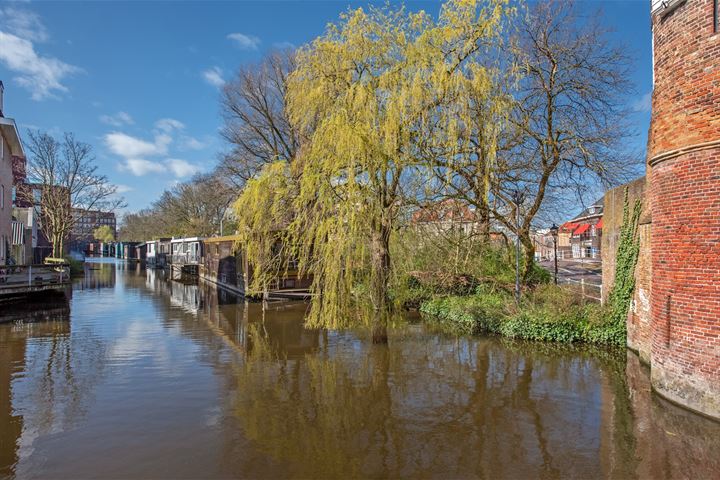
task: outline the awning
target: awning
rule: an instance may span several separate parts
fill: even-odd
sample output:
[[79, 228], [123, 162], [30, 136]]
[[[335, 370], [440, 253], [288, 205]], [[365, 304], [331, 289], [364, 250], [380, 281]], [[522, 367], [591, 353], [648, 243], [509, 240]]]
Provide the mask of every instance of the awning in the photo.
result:
[[601, 218], [596, 225], [595, 225], [597, 229], [601, 229], [603, 226], [603, 222], [602, 218]]
[[588, 230], [590, 226], [590, 224], [583, 224], [572, 233], [575, 235], [580, 235], [582, 234]]

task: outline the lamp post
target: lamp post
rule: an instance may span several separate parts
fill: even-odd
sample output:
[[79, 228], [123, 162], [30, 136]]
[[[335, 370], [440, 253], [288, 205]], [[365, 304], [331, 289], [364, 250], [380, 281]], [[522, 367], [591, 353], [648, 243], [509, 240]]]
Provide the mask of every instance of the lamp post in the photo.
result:
[[554, 282], [556, 286], [558, 283], [558, 272], [557, 249], [557, 243], [559, 228], [554, 222], [550, 229], [550, 232], [553, 238], [554, 246]]
[[512, 200], [515, 206], [516, 220], [516, 280], [515, 291], [516, 303], [520, 304], [520, 295], [521, 291], [520, 284], [520, 226], [521, 228], [520, 219], [520, 207], [524, 199], [525, 195], [523, 191], [517, 189], [513, 191]]

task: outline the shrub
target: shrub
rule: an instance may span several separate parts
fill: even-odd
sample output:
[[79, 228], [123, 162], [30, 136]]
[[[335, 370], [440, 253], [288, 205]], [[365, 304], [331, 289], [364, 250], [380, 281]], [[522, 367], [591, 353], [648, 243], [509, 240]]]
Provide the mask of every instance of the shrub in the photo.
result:
[[432, 299], [423, 303], [421, 309], [427, 321], [453, 333], [462, 334], [496, 334], [515, 339], [549, 341], [565, 343], [582, 342], [606, 345], [624, 345], [625, 338], [624, 329], [611, 321], [606, 309], [596, 304], [584, 304], [570, 293], [553, 285], [543, 285], [524, 295], [520, 305], [515, 305], [511, 291], [480, 289], [473, 295], [466, 297], [448, 297]]

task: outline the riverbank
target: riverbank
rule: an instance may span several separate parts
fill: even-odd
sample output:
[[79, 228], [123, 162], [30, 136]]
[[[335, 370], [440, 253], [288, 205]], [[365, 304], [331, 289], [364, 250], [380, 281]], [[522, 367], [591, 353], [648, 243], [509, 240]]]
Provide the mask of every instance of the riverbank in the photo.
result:
[[479, 288], [473, 295], [436, 297], [425, 301], [419, 307], [425, 321], [451, 333], [476, 335], [483, 334], [498, 335], [510, 338], [529, 340], [568, 343], [580, 342], [595, 345], [626, 346], [626, 327], [611, 320], [608, 310], [597, 303], [586, 303], [570, 293], [554, 285], [541, 285], [522, 295], [519, 305], [515, 301], [513, 293], [503, 289]]

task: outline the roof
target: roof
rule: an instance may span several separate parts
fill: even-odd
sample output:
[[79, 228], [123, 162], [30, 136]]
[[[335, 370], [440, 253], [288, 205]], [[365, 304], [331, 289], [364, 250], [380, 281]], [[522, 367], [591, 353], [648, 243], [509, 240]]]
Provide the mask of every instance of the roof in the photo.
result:
[[472, 222], [477, 221], [477, 216], [468, 206], [456, 200], [449, 199], [439, 203], [429, 206], [414, 212], [412, 216], [412, 223], [419, 223], [442, 222], [448, 221], [459, 222]]
[[18, 130], [14, 120], [10, 118], [0, 117], [0, 131], [2, 131], [2, 135], [6, 138], [10, 147], [11, 155], [23, 157], [25, 156], [24, 149], [23, 149]]
[[[589, 217], [593, 217], [602, 216], [603, 212], [604, 202], [604, 195], [594, 202], [582, 211], [577, 216], [573, 218], [570, 222], [581, 223], [577, 221]], [[597, 209], [600, 210], [593, 213], [589, 211], [592, 209]]]
[[204, 240], [203, 238], [199, 237], [188, 237], [186, 238], [174, 238], [170, 240], [172, 244], [173, 243], [191, 242], [195, 242]]
[[239, 241], [242, 239], [241, 235], [228, 235], [224, 236], [210, 237], [203, 240], [206, 243], [217, 243], [227, 241]]

